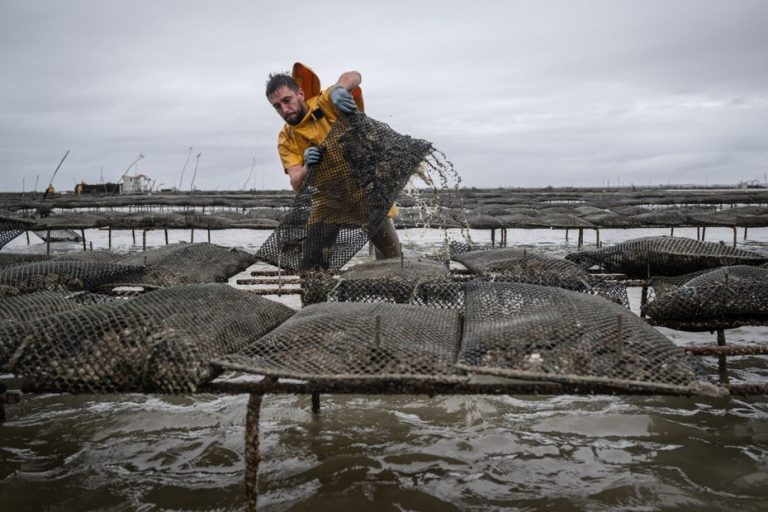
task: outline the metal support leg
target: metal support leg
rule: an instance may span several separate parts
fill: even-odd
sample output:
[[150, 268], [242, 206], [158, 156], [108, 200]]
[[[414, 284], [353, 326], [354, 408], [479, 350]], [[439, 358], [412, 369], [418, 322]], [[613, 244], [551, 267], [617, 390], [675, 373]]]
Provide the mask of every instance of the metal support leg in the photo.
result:
[[[718, 365], [720, 382], [723, 384], [728, 384], [729, 380], [727, 366], [727, 358], [725, 354], [718, 355]], [[724, 333], [724, 329], [717, 329], [717, 346], [725, 346], [726, 342]]]
[[246, 499], [245, 508], [247, 512], [255, 512], [257, 509], [258, 487], [258, 471], [260, 460], [261, 460], [259, 446], [259, 429], [260, 411], [262, 400], [262, 395], [258, 394], [250, 394], [247, 408], [245, 440], [245, 459], [246, 464], [245, 473], [245, 495]]
[[311, 394], [312, 404], [312, 413], [315, 414], [319, 414], [320, 410], [320, 395], [318, 392], [314, 392]]
[[6, 394], [7, 388], [5, 384], [0, 383], [0, 425], [2, 425], [6, 419], [5, 402], [6, 404]]

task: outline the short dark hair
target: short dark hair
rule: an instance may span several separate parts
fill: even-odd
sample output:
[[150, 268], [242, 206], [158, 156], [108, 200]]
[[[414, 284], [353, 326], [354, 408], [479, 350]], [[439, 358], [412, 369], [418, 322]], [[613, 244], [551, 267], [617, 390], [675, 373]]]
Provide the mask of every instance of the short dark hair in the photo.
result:
[[279, 73], [274, 73], [270, 74], [266, 85], [266, 96], [268, 97], [283, 87], [287, 87], [296, 93], [299, 89], [299, 86], [292, 76], [284, 72]]

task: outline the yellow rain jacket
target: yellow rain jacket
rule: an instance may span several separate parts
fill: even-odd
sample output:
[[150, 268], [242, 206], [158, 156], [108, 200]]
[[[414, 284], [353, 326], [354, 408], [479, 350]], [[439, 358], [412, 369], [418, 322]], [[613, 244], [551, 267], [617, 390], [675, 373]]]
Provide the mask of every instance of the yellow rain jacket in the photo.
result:
[[[333, 86], [322, 90], [319, 79], [311, 69], [301, 63], [295, 63], [292, 72], [292, 76], [304, 93], [306, 102], [308, 106], [308, 112], [299, 124], [292, 126], [286, 123], [280, 133], [278, 139], [278, 150], [284, 169], [296, 165], [304, 165], [303, 157], [305, 150], [312, 146], [320, 146], [330, 131], [332, 124], [336, 121], [338, 114], [330, 98], [330, 92]], [[351, 92], [360, 112], [364, 112], [364, 105], [361, 87], [357, 88]], [[387, 216], [393, 219], [397, 214], [397, 208], [393, 205], [390, 209]], [[333, 219], [324, 219], [328, 222], [333, 222]]]

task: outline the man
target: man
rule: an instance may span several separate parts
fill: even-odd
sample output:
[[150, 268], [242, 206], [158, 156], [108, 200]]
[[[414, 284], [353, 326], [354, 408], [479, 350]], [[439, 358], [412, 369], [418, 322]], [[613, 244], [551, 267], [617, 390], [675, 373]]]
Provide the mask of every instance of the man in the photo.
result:
[[[342, 74], [334, 85], [321, 91], [317, 77], [309, 68], [297, 62], [293, 69], [293, 76], [281, 73], [270, 75], [266, 89], [267, 99], [286, 123], [278, 136], [278, 150], [285, 172], [289, 177], [290, 183], [295, 192], [301, 190], [308, 175], [314, 166], [322, 160], [321, 150], [316, 146], [320, 146], [339, 116], [352, 114], [358, 110], [358, 105], [362, 108], [362, 96], [359, 88], [362, 78], [358, 71], [349, 71]], [[396, 213], [394, 206], [383, 223], [370, 234], [375, 250], [377, 259], [400, 257], [401, 253], [399, 240], [392, 218]], [[304, 87], [309, 89], [309, 93], [305, 92]]]

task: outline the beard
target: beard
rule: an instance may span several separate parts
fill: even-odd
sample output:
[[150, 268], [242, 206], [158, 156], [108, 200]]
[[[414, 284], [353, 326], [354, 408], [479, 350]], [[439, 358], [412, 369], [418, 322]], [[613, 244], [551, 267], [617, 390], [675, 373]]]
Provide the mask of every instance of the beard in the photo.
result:
[[302, 105], [300, 105], [296, 113], [284, 119], [286, 123], [292, 126], [298, 125], [302, 121], [305, 116], [307, 112], [307, 108]]

